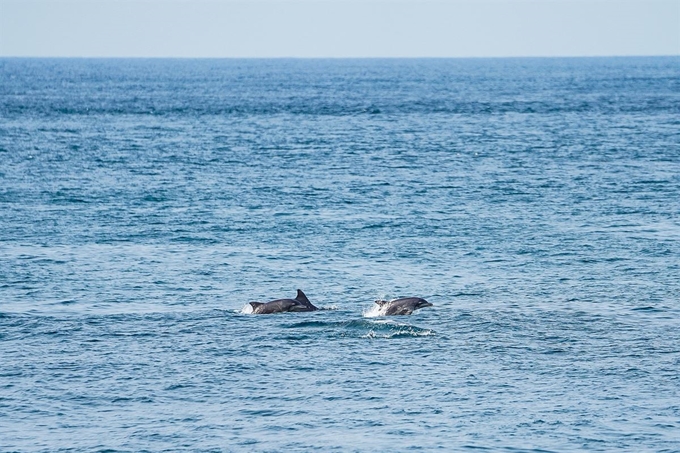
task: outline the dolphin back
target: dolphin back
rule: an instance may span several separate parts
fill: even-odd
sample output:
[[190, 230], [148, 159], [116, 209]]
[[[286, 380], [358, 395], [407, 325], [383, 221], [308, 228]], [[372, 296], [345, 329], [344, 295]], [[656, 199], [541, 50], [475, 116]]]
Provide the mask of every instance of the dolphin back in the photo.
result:
[[416, 297], [408, 297], [393, 300], [380, 305], [381, 307], [385, 307], [385, 315], [411, 315], [415, 310], [432, 305], [424, 299]]
[[290, 311], [300, 304], [297, 301], [290, 299], [280, 299], [264, 303], [252, 302], [250, 303], [253, 308], [253, 314], [264, 314], [281, 313]]
[[289, 312], [293, 312], [314, 311], [319, 309], [313, 305], [302, 291], [298, 289], [296, 299], [279, 299], [270, 301], [265, 303], [259, 302], [249, 302], [249, 304], [252, 308], [252, 314], [267, 314]]

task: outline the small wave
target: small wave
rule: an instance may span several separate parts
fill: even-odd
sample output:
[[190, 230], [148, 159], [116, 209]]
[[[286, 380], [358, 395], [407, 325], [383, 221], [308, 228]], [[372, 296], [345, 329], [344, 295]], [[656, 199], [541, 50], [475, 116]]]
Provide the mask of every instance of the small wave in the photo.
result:
[[365, 338], [373, 339], [380, 338], [386, 339], [415, 337], [434, 336], [435, 332], [430, 329], [424, 329], [413, 326], [401, 326], [393, 330], [385, 332], [381, 331], [370, 330], [364, 337]]
[[640, 307], [632, 308], [632, 311], [643, 312], [661, 313], [665, 311], [663, 310], [653, 306], [642, 306], [644, 307]]
[[300, 322], [289, 325], [284, 326], [284, 327], [289, 328], [295, 328], [318, 327], [324, 327], [339, 323], [334, 322], [316, 321], [302, 321], [304, 322]]
[[317, 329], [333, 337], [383, 338], [388, 339], [410, 337], [432, 336], [436, 334], [433, 330], [422, 328], [408, 324], [399, 323], [391, 320], [378, 320], [358, 319], [360, 320], [338, 321], [305, 321], [284, 326], [289, 329]]
[[167, 391], [178, 390], [182, 390], [187, 388], [191, 388], [196, 387], [192, 384], [181, 383], [178, 383], [167, 386], [165, 389]]
[[306, 335], [285, 335], [280, 338], [281, 340], [288, 341], [297, 342], [310, 340], [311, 338], [310, 336]]
[[65, 306], [77, 304], [77, 301], [72, 299], [67, 299], [69, 300], [65, 300], [58, 302], [57, 302], [52, 305], [65, 305]]
[[412, 337], [431, 336], [435, 335], [434, 331], [430, 329], [422, 328], [408, 324], [392, 321], [394, 320], [364, 320], [365, 325], [369, 330], [364, 336], [364, 338], [383, 338], [387, 339]]

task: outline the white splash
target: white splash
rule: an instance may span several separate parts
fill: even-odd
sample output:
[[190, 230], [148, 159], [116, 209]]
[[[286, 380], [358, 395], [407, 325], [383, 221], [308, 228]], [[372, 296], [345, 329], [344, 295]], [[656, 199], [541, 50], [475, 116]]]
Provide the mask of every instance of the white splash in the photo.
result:
[[386, 307], [382, 307], [377, 304], [375, 304], [370, 307], [366, 309], [362, 312], [362, 316], [365, 317], [370, 318], [374, 317], [385, 316], [385, 311]]
[[[362, 316], [369, 318], [382, 316], [386, 315], [387, 306], [385, 305], [381, 306], [375, 303], [372, 306], [366, 309], [362, 312]], [[389, 294], [385, 293], [377, 294], [376, 300], [392, 300]]]
[[240, 311], [241, 314], [252, 314], [253, 312], [253, 307], [248, 303], [244, 305]]

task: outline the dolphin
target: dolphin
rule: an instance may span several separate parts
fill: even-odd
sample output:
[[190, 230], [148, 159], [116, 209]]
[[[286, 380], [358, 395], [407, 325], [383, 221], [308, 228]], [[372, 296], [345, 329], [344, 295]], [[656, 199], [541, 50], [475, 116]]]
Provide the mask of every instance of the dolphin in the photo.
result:
[[433, 304], [426, 301], [425, 299], [416, 297], [404, 298], [394, 299], [390, 301], [382, 300], [376, 300], [375, 303], [379, 305], [381, 312], [385, 315], [410, 315], [416, 310], [425, 307], [433, 306]]
[[297, 295], [295, 299], [279, 299], [264, 303], [256, 302], [249, 302], [253, 310], [252, 314], [269, 314], [287, 312], [302, 312], [319, 310], [318, 308], [312, 304], [303, 292], [299, 289], [297, 289]]

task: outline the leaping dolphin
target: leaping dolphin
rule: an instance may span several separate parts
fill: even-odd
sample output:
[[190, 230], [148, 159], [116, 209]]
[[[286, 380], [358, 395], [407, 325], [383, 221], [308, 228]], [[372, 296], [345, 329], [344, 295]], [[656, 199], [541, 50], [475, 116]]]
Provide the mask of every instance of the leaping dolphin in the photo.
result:
[[383, 315], [410, 315], [416, 310], [421, 308], [433, 306], [433, 304], [426, 301], [425, 299], [416, 297], [404, 298], [394, 299], [390, 301], [382, 300], [376, 300], [375, 303], [378, 304]]
[[279, 299], [264, 303], [256, 302], [249, 302], [253, 310], [252, 314], [269, 314], [287, 312], [298, 312], [315, 311], [319, 309], [312, 304], [303, 292], [299, 289], [297, 289], [297, 295], [295, 299]]

